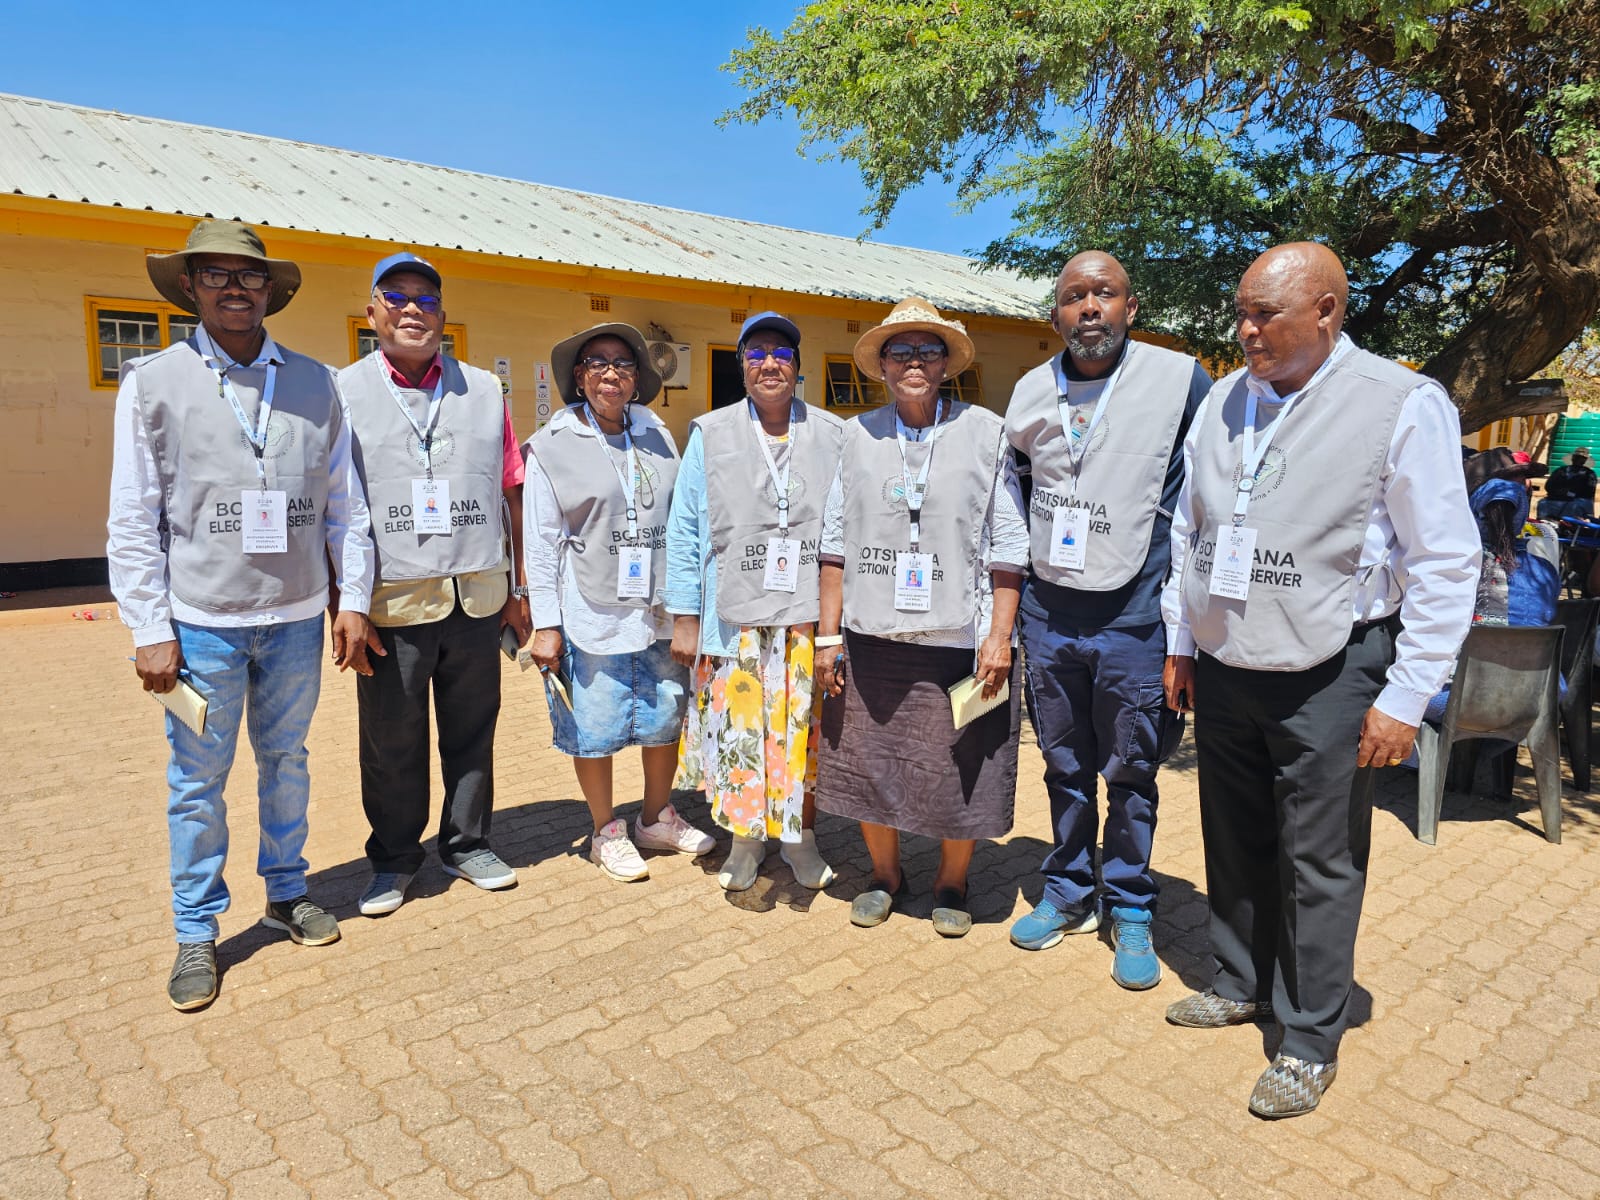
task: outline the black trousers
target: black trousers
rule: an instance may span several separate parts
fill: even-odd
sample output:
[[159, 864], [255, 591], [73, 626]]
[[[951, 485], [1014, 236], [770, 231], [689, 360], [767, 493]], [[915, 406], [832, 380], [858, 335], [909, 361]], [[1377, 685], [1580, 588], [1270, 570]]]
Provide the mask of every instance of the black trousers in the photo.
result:
[[1196, 665], [1196, 744], [1216, 992], [1230, 1000], [1270, 1000], [1285, 1032], [1281, 1052], [1311, 1061], [1334, 1061], [1348, 1020], [1355, 946], [1369, 859], [1373, 770], [1355, 767], [1362, 718], [1381, 692], [1398, 625], [1391, 621], [1356, 627], [1345, 649], [1324, 663], [1297, 673], [1233, 668], [1201, 652]]
[[493, 744], [500, 703], [499, 616], [471, 618], [458, 606], [444, 621], [414, 626], [377, 628], [387, 656], [369, 655], [375, 673], [358, 679], [362, 804], [372, 832], [365, 847], [373, 871], [414, 874], [425, 860], [421, 840], [427, 825], [430, 795], [430, 723], [428, 703], [431, 684], [444, 789], [438, 840], [440, 858], [452, 864], [487, 846], [493, 801]]

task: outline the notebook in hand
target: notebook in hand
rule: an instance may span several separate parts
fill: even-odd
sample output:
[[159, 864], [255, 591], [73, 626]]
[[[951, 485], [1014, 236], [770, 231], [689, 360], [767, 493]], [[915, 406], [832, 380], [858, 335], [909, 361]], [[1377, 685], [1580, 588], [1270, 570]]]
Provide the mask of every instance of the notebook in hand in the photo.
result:
[[946, 689], [951, 701], [954, 726], [959, 729], [984, 714], [1007, 702], [1010, 696], [1009, 679], [1003, 682], [994, 695], [986, 700], [982, 696], [984, 682], [974, 673]]
[[180, 677], [171, 691], [164, 693], [150, 693], [174, 716], [197, 735], [204, 733], [208, 708], [208, 702], [184, 679]]

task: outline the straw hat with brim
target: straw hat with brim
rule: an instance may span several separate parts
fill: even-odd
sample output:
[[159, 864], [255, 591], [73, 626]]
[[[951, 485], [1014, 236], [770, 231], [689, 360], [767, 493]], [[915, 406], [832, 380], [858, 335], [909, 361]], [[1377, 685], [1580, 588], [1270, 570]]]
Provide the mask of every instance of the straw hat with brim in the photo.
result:
[[610, 336], [620, 339], [628, 345], [637, 364], [637, 390], [633, 400], [645, 404], [651, 403], [662, 387], [662, 380], [653, 363], [643, 335], [634, 327], [625, 323], [607, 323], [597, 325], [573, 335], [557, 344], [551, 352], [552, 371], [564, 402], [569, 405], [582, 401], [584, 397], [574, 377], [574, 367], [584, 345], [595, 338]]
[[937, 308], [928, 301], [919, 297], [911, 297], [897, 304], [880, 324], [864, 332], [854, 346], [853, 360], [864, 375], [880, 381], [884, 378], [880, 359], [881, 349], [889, 340], [920, 332], [932, 334], [944, 342], [947, 349], [946, 378], [953, 378], [971, 365], [974, 355], [973, 344], [961, 322], [942, 317]]
[[1542, 477], [1548, 474], [1548, 467], [1543, 463], [1518, 461], [1513, 451], [1504, 447], [1496, 447], [1481, 452], [1465, 462], [1464, 467], [1468, 497], [1485, 483], [1492, 479], [1523, 480]]
[[248, 257], [261, 261], [269, 271], [271, 295], [266, 310], [267, 316], [276, 313], [287, 305], [301, 286], [301, 274], [297, 265], [289, 260], [268, 258], [260, 237], [253, 228], [235, 221], [205, 220], [194, 226], [183, 250], [168, 254], [147, 254], [147, 270], [152, 282], [162, 297], [186, 312], [197, 314], [195, 300], [183, 290], [180, 279], [186, 272], [188, 256], [195, 254]]

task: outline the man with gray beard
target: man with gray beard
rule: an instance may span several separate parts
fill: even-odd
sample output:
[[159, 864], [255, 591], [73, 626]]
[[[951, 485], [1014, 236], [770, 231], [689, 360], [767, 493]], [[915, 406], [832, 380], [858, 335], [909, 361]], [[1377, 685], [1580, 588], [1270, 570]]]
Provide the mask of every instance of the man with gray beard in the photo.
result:
[[[1126, 336], [1139, 308], [1126, 272], [1113, 256], [1092, 250], [1070, 259], [1060, 274], [1050, 321], [1066, 348], [1019, 380], [1006, 413], [1006, 433], [1015, 452], [1031, 464], [1030, 533], [1031, 567], [1019, 608], [1030, 711], [1045, 762], [1055, 841], [1042, 866], [1045, 882], [1040, 903], [1012, 925], [1011, 940], [1023, 949], [1042, 950], [1058, 944], [1064, 935], [1098, 930], [1104, 908], [1112, 926], [1113, 979], [1127, 989], [1153, 988], [1161, 976], [1150, 927], [1158, 888], [1149, 868], [1157, 805], [1156, 771], [1182, 733], [1181, 718], [1164, 705], [1162, 683], [1165, 644], [1159, 600], [1169, 563], [1169, 523], [1183, 475], [1182, 444], [1192, 416], [1212, 382], [1195, 358]], [[1099, 832], [1097, 775], [1107, 780], [1107, 807], [1099, 886], [1093, 863]]]

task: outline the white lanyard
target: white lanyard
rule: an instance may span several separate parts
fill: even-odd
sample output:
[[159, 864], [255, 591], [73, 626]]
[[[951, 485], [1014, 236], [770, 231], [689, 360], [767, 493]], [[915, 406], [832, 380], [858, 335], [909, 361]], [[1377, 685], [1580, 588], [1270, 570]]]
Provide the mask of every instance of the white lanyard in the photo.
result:
[[[1125, 348], [1121, 359], [1111, 374], [1106, 379], [1088, 425], [1080, 439], [1073, 439], [1072, 434], [1071, 404], [1064, 388], [1058, 391], [1058, 410], [1067, 442], [1068, 458], [1072, 474], [1071, 495], [1075, 496], [1084, 461], [1088, 453], [1090, 441], [1107, 408], [1109, 400], [1132, 351], [1132, 343], [1125, 343]], [[1065, 382], [1063, 372], [1058, 382]]]
[[441, 369], [430, 398], [425, 426], [418, 422], [412, 409], [394, 382], [387, 360], [382, 359], [380, 372], [396, 404], [415, 432], [424, 455], [428, 480], [433, 480], [432, 449], [433, 433], [438, 421], [443, 395], [443, 381], [442, 360], [439, 364]]
[[1232, 523], [1238, 527], [1244, 523], [1258, 471], [1273, 442], [1273, 437], [1282, 426], [1292, 406], [1304, 393], [1304, 388], [1284, 402], [1280, 412], [1270, 428], [1270, 434], [1257, 445], [1256, 422], [1258, 410], [1258, 397], [1254, 390], [1247, 389], [1242, 437], [1243, 442], [1242, 465]]
[[790, 441], [789, 454], [780, 473], [762, 426], [754, 402], [747, 399], [753, 434], [763, 455], [777, 498], [777, 517], [781, 537], [787, 538], [789, 526], [789, 477], [795, 454], [796, 434], [794, 416], [794, 401], [791, 402], [789, 433]]
[[902, 465], [902, 484], [910, 519], [910, 547], [913, 552], [917, 550], [920, 538], [920, 519], [936, 444], [943, 428], [941, 424], [945, 409], [945, 401], [941, 398], [936, 402], [935, 421], [928, 439], [928, 453], [915, 480], [911, 476], [906, 451], [906, 427], [902, 421], [896, 406], [895, 415], [896, 438]]
[[630, 542], [638, 542], [637, 495], [637, 485], [639, 477], [636, 454], [629, 427], [631, 422], [625, 409], [622, 420], [622, 432], [625, 448], [623, 464], [621, 468], [611, 454], [605, 435], [591, 406], [586, 400], [584, 407], [586, 418], [596, 435], [606, 459], [616, 476], [626, 503], [627, 536]]
[[276, 364], [269, 359], [266, 363], [264, 388], [261, 395], [256, 425], [253, 431], [244, 412], [232, 383], [225, 371], [239, 364], [217, 347], [202, 323], [196, 330], [197, 342], [206, 365], [217, 375], [219, 395], [227, 399], [241, 428], [253, 450], [260, 488], [265, 493], [267, 484], [264, 456], [275, 388], [275, 376]]

